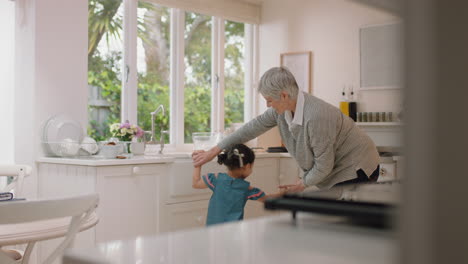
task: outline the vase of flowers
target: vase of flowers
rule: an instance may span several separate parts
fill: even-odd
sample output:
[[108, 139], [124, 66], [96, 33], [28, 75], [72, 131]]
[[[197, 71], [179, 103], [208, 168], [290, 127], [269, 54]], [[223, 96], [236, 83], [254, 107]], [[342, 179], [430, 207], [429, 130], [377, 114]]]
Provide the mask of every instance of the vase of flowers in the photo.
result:
[[133, 138], [139, 138], [143, 137], [144, 133], [144, 132], [139, 126], [130, 124], [128, 120], [123, 123], [115, 123], [111, 125], [110, 126], [110, 131], [113, 137], [117, 138], [121, 141], [126, 142], [126, 149], [127, 153], [131, 153], [130, 146], [130, 142], [131, 142]]

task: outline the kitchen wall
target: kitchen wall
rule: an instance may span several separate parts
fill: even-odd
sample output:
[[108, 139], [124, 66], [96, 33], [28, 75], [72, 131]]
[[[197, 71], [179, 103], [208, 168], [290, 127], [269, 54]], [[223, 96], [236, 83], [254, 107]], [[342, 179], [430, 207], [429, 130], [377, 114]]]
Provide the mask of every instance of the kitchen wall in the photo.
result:
[[[16, 83], [14, 112], [15, 140], [15, 162], [32, 164], [41, 153], [40, 142], [41, 125], [52, 114], [65, 113], [82, 124], [87, 124], [87, 1], [64, 0], [16, 1], [16, 14], [18, 22], [16, 26]], [[346, 0], [289, 0], [287, 4], [280, 0], [263, 1], [259, 54], [260, 74], [273, 66], [278, 66], [280, 52], [311, 50], [313, 54], [312, 81], [313, 94], [335, 105], [339, 103], [342, 84], [352, 83], [357, 87], [359, 77], [358, 28], [363, 25], [393, 21], [397, 19], [391, 15]], [[400, 91], [388, 91], [369, 91], [358, 93], [360, 111], [398, 111]], [[266, 145], [279, 145], [278, 135], [273, 130], [260, 143]], [[30, 197], [34, 196], [37, 180], [34, 176], [27, 180], [32, 182]], [[265, 110], [265, 102], [260, 98], [259, 114]]]
[[[15, 138], [15, 163], [34, 164], [35, 160], [41, 153], [40, 141], [41, 127], [48, 117], [54, 114], [64, 113], [83, 124], [87, 124], [87, 11], [88, 5], [87, 1], [63, 0], [24, 0], [16, 2], [16, 14], [17, 18], [16, 31], [15, 100], [14, 106]], [[26, 180], [24, 193], [29, 197], [36, 196], [37, 180], [34, 170], [32, 176]]]
[[13, 127], [13, 109], [14, 87], [14, 66], [14, 28], [15, 26], [14, 3], [10, 1], [0, 1], [0, 31], [2, 35], [2, 41], [0, 41], [0, 56], [1, 60], [0, 67], [0, 109], [2, 130], [0, 128], [0, 137], [2, 140], [2, 147], [0, 153], [0, 164], [5, 163], [13, 163], [13, 158], [14, 148], [13, 144], [14, 132], [11, 128]]
[[[269, 0], [263, 2], [259, 37], [260, 41], [259, 53], [260, 59], [259, 69], [260, 75], [271, 67], [280, 66], [280, 53], [299, 51], [312, 51], [312, 94], [338, 107], [341, 96], [343, 84], [352, 84], [355, 88], [359, 87], [360, 76], [359, 67], [359, 28], [366, 25], [387, 23], [397, 21], [398, 17], [380, 10], [371, 8], [349, 0], [288, 0], [287, 2], [280, 0]], [[387, 112], [400, 112], [402, 90], [373, 90], [371, 91], [357, 91], [358, 111]], [[273, 131], [259, 139], [259, 144], [264, 146], [278, 145], [280, 140], [278, 132]], [[259, 98], [259, 114], [266, 109], [264, 98]]]

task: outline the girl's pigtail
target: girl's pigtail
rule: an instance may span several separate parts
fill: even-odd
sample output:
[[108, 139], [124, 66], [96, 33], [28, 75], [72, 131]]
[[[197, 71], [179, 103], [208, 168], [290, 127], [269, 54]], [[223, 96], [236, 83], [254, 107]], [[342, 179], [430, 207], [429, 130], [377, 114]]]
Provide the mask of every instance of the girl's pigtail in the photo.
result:
[[239, 152], [239, 151], [237, 148], [233, 150], [234, 155], [238, 157], [239, 161], [239, 168], [242, 168], [243, 166], [243, 160], [244, 154]]
[[219, 153], [217, 157], [218, 158], [217, 163], [221, 165], [226, 163], [225, 162], [227, 158], [227, 154], [225, 150], [223, 150], [223, 151]]

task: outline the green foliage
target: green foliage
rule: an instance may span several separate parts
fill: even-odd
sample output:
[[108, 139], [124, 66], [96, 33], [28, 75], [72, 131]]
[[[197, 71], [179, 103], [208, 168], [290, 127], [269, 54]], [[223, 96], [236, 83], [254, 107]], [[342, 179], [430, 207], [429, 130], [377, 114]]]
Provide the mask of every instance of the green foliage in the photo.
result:
[[189, 143], [193, 142], [191, 136], [193, 132], [205, 132], [210, 130], [211, 118], [211, 90], [206, 87], [198, 86], [192, 85], [194, 86], [186, 87], [185, 91], [184, 114], [184, 142]]
[[[110, 105], [110, 113], [106, 121], [100, 124], [90, 118], [88, 134], [97, 140], [104, 140], [110, 137], [109, 124], [120, 122], [121, 102], [121, 52], [112, 52], [105, 55], [100, 53], [97, 47], [102, 37], [106, 38], [113, 37], [120, 38], [119, 33], [122, 27], [122, 19], [117, 12], [122, 0], [89, 0], [89, 32], [90, 40], [88, 58], [88, 84], [101, 88], [101, 95]], [[185, 39], [185, 61], [187, 70], [184, 97], [184, 136], [186, 144], [192, 142], [191, 136], [193, 132], [209, 131], [211, 122], [211, 29], [212, 25], [211, 17], [194, 13], [186, 12]], [[138, 72], [138, 97], [137, 105], [138, 125], [146, 131], [151, 130], [151, 114], [161, 103], [167, 112], [165, 116], [157, 115], [155, 120], [156, 130], [156, 136], [159, 140], [160, 130], [169, 130], [170, 110], [170, 95], [168, 79], [163, 73], [169, 67], [161, 63], [163, 59], [156, 56], [150, 59], [159, 61], [150, 61], [146, 58], [147, 72]], [[244, 86], [243, 50], [244, 46], [244, 23], [226, 22], [226, 45], [225, 49], [226, 63], [229, 67], [225, 73], [225, 122], [226, 126], [234, 122], [243, 122]], [[168, 9], [145, 2], [139, 1], [138, 11], [148, 16], [138, 18], [138, 37], [146, 44], [151, 44], [155, 36], [159, 35], [169, 43], [170, 39], [170, 30]], [[151, 19], [159, 19], [159, 32], [155, 32], [155, 27], [145, 23]], [[90, 106], [88, 111], [91, 116], [98, 109]], [[167, 68], [150, 67], [148, 65], [158, 65]], [[147, 47], [152, 45], [144, 45], [145, 53]]]
[[[110, 103], [110, 108], [109, 106], [110, 113], [107, 118], [107, 120], [103, 123], [98, 124], [95, 120], [89, 119], [90, 120], [88, 128], [88, 135], [99, 141], [108, 139], [110, 137], [109, 124], [120, 122], [121, 92], [120, 66], [119, 62], [121, 61], [121, 54], [117, 52], [112, 52], [106, 57], [100, 55], [97, 51], [88, 63], [88, 85], [102, 88], [101, 89], [101, 95], [106, 101]], [[93, 116], [93, 111], [97, 111], [98, 109], [92, 107], [88, 107], [89, 118], [90, 117]]]
[[[139, 74], [138, 93], [138, 124], [144, 131], [151, 131], [151, 112], [155, 111], [158, 106], [162, 104], [166, 111], [164, 117], [160, 112], [155, 118], [155, 134], [157, 139], [159, 139], [161, 130], [169, 130], [169, 123], [170, 111], [169, 103], [170, 97], [169, 86], [160, 84], [157, 80], [158, 76], [152, 75], [147, 75]], [[168, 142], [168, 138], [166, 137], [166, 142]]]
[[243, 52], [245, 43], [244, 35], [245, 29], [243, 23], [234, 22], [230, 21], [226, 21], [225, 28], [226, 37], [225, 54], [225, 66], [226, 64], [225, 77], [225, 127], [228, 127], [232, 123], [240, 123], [244, 122], [244, 74], [245, 70], [243, 66], [244, 64], [244, 56]]
[[120, 40], [120, 32], [122, 29], [122, 17], [116, 15], [119, 8], [123, 0], [88, 0], [88, 60], [94, 55], [99, 43], [104, 35], [105, 35], [107, 43], [109, 42], [109, 38], [113, 37]]

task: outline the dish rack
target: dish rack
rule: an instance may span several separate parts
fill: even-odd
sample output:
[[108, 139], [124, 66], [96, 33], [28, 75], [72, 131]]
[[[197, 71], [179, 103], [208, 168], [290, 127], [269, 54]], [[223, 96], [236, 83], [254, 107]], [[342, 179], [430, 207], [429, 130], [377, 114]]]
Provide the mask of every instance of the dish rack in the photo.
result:
[[60, 142], [42, 142], [42, 147], [46, 156], [51, 157], [71, 157], [90, 156], [99, 152], [100, 148], [97, 143], [86, 143], [75, 141], [69, 140], [65, 140]]
[[44, 124], [42, 130], [42, 141], [41, 145], [45, 155], [51, 157], [68, 157], [89, 156], [98, 152], [100, 148], [96, 141], [93, 139], [88, 137], [84, 137], [83, 133], [83, 129], [79, 122], [76, 121], [63, 114], [58, 114], [50, 117]]

